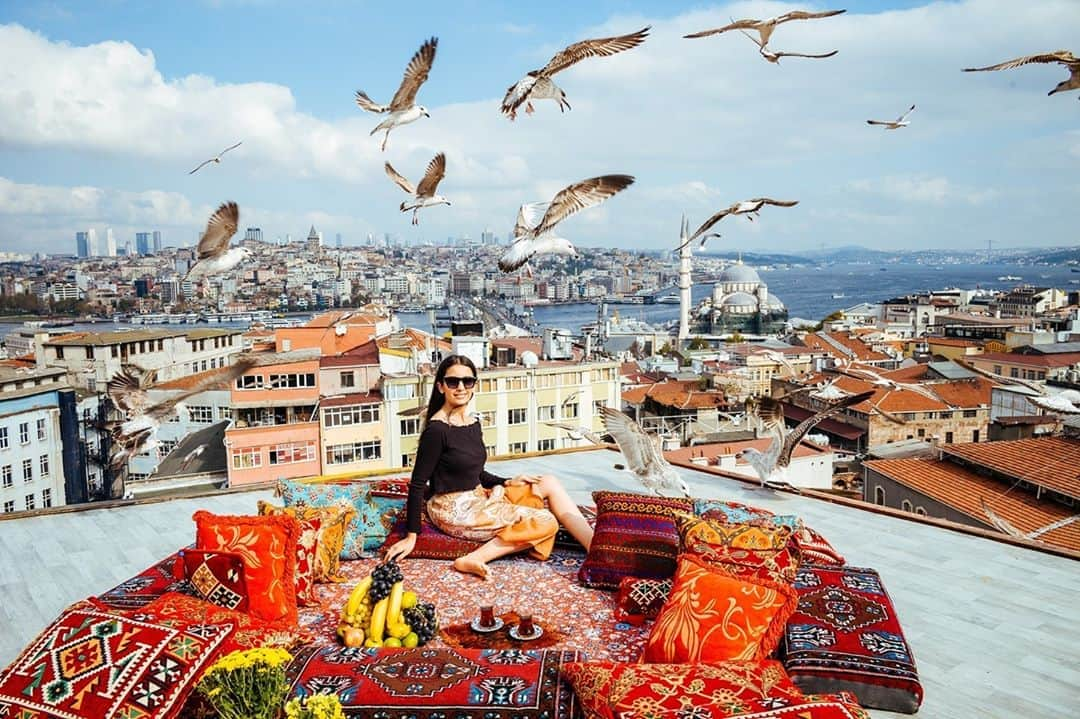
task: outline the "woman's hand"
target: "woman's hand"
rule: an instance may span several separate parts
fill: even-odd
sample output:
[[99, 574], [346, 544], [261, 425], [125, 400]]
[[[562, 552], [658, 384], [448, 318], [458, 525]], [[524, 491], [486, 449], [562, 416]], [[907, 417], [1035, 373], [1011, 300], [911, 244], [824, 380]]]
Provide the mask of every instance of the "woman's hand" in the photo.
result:
[[405, 558], [414, 550], [417, 538], [416, 533], [408, 533], [405, 537], [394, 544], [387, 550], [384, 556], [384, 562], [396, 561]]
[[507, 480], [505, 484], [511, 486], [519, 486], [528, 484], [531, 485], [539, 482], [539, 477], [532, 475], [517, 475], [511, 479]]

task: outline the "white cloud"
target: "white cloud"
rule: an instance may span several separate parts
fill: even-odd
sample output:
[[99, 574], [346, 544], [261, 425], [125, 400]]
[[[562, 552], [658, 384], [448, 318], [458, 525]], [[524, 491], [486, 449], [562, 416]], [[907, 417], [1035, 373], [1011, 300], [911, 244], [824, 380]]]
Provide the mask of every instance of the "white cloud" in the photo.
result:
[[[854, 12], [820, 21], [784, 24], [772, 38], [776, 49], [841, 52], [829, 60], [784, 59], [779, 67], [761, 61], [751, 44], [737, 33], [686, 41], [681, 35], [741, 18], [779, 13], [795, 4], [739, 1], [666, 18], [620, 15], [596, 27], [574, 29], [574, 38], [624, 33], [652, 23], [651, 36], [642, 47], [617, 56], [585, 61], [557, 76], [574, 109], [561, 115], [550, 100], [537, 103], [537, 112], [511, 123], [497, 112], [504, 84], [489, 88], [486, 99], [431, 107], [432, 117], [394, 131], [386, 154], [368, 134], [379, 118], [352, 108], [331, 120], [303, 111], [289, 87], [270, 83], [227, 83], [200, 75], [163, 77], [152, 52], [121, 41], [74, 47], [15, 25], [0, 26], [0, 149], [70, 156], [72, 165], [110, 157], [141, 166], [128, 188], [97, 208], [120, 219], [132, 213], [121, 206], [143, 186], [194, 198], [202, 209], [212, 198], [195, 194], [229, 181], [243, 190], [245, 204], [274, 208], [294, 226], [311, 212], [342, 218], [342, 233], [390, 232], [414, 237], [397, 210], [401, 194], [384, 176], [381, 165], [388, 157], [405, 176], [417, 178], [435, 151], [446, 151], [449, 169], [441, 189], [455, 205], [424, 214], [420, 230], [427, 238], [477, 232], [486, 225], [504, 234], [522, 201], [543, 200], [573, 180], [613, 171], [634, 174], [638, 183], [602, 208], [570, 219], [564, 232], [579, 245], [659, 246], [672, 241], [681, 213], [700, 218], [736, 200], [764, 195], [801, 200], [798, 208], [765, 216], [759, 228], [736, 222], [721, 229], [733, 242], [761, 239], [790, 249], [868, 237], [882, 244], [963, 242], [963, 235], [1026, 243], [1065, 231], [1063, 215], [1055, 204], [1033, 205], [1021, 224], [985, 213], [985, 205], [997, 196], [1063, 185], [1071, 166], [1021, 151], [1034, 136], [1059, 137], [1058, 156], [1076, 158], [1075, 93], [1046, 98], [1061, 69], [1038, 66], [998, 73], [964, 74], [961, 67], [997, 62], [1035, 49], [1065, 47], [1080, 34], [1075, 0], [1051, 0], [1022, 4], [1006, 0], [969, 0], [868, 15]], [[927, 225], [919, 233], [892, 237], [881, 229], [914, 202], [925, 207]], [[196, 187], [186, 183], [186, 169], [241, 138], [245, 143]], [[506, 84], [562, 46], [534, 31], [521, 52], [536, 61], [507, 69]], [[8, 211], [10, 233], [38, 222], [66, 238], [74, 229], [62, 219]], [[894, 116], [914, 101], [919, 108], [907, 129], [887, 133], [865, 125], [866, 118]], [[373, 73], [372, 96], [389, 95], [401, 69], [396, 59]], [[949, 212], [958, 222], [947, 238], [937, 236], [933, 221]], [[29, 185], [39, 180], [29, 162], [23, 170], [4, 169], [10, 178]], [[177, 204], [174, 225], [191, 223]]]

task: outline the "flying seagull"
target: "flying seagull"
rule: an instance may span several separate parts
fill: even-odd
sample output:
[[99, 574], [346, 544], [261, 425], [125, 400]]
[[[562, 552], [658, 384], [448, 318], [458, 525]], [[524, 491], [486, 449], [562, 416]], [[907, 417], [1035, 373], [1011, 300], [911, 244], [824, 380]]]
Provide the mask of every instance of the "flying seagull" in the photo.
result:
[[1080, 394], [1077, 390], [1067, 389], [1055, 394], [1048, 394], [1045, 388], [1037, 383], [1011, 377], [1007, 377], [980, 368], [970, 363], [960, 360], [954, 360], [961, 366], [971, 371], [1003, 384], [1017, 384], [1039, 394], [1032, 396], [1027, 396], [1028, 401], [1038, 407], [1047, 411], [1062, 414], [1080, 414]]
[[891, 391], [909, 390], [931, 400], [941, 401], [940, 397], [929, 388], [918, 383], [910, 382], [900, 382], [883, 376], [872, 370], [848, 366], [844, 368], [838, 367], [834, 370], [839, 374], [863, 381], [874, 385], [883, 387]]
[[128, 417], [142, 412], [149, 403], [147, 389], [153, 385], [156, 380], [157, 370], [146, 371], [134, 364], [126, 364], [107, 382], [107, 394], [113, 405]]
[[660, 489], [677, 490], [687, 497], [692, 496], [685, 482], [663, 456], [660, 447], [660, 438], [645, 432], [639, 424], [622, 412], [608, 407], [601, 409], [607, 432], [612, 436], [626, 461], [628, 469], [634, 473], [644, 486], [662, 497]]
[[848, 396], [836, 401], [804, 420], [791, 431], [787, 431], [781, 403], [770, 397], [747, 400], [747, 411], [756, 413], [773, 439], [764, 452], [751, 447], [736, 453], [736, 459], [745, 459], [754, 469], [760, 478], [762, 487], [791, 487], [785, 476], [794, 450], [809, 431], [821, 421], [831, 417], [849, 407], [869, 399], [874, 395], [873, 390]]
[[815, 54], [809, 53], [802, 53], [782, 51], [774, 51], [768, 48], [766, 44], [758, 41], [743, 30], [739, 30], [758, 47], [759, 54], [767, 61], [774, 64], [779, 64], [779, 60], [783, 57], [795, 57], [821, 59], [831, 57], [838, 54], [838, 50]]
[[206, 165], [212, 163], [220, 164], [222, 156], [228, 152], [242, 145], [242, 141], [224, 149], [216, 156], [205, 161], [189, 172], [189, 175], [193, 174]]
[[401, 202], [400, 209], [403, 213], [412, 209], [412, 225], [418, 225], [418, 212], [420, 208], [445, 204], [450, 207], [451, 202], [441, 195], [435, 194], [438, 185], [445, 175], [446, 161], [444, 153], [439, 153], [429, 162], [424, 175], [416, 187], [395, 170], [389, 162], [384, 163], [386, 174], [403, 190], [407, 193], [413, 195], [413, 202]]
[[543, 68], [528, 72], [525, 77], [509, 87], [502, 102], [501, 110], [512, 120], [516, 119], [517, 109], [525, 102], [525, 113], [532, 114], [534, 110], [532, 100], [549, 99], [557, 101], [561, 112], [571, 108], [566, 98], [565, 92], [550, 79], [557, 73], [568, 68], [585, 58], [608, 56], [636, 47], [645, 41], [650, 28], [648, 26], [636, 32], [614, 37], [584, 40], [570, 45], [559, 52]]
[[1080, 59], [1071, 52], [1064, 50], [1060, 50], [1055, 52], [1022, 57], [990, 66], [978, 68], [964, 68], [964, 72], [992, 71], [1010, 69], [1033, 63], [1060, 63], [1068, 69], [1070, 74], [1069, 78], [1060, 82], [1047, 95], [1052, 95], [1056, 93], [1080, 88]]
[[209, 219], [205, 230], [197, 246], [197, 259], [183, 279], [192, 280], [228, 272], [250, 256], [251, 252], [247, 247], [229, 247], [230, 240], [236, 232], [239, 224], [239, 209], [236, 203], [231, 201], [222, 204]]
[[560, 428], [567, 432], [568, 436], [574, 440], [585, 439], [594, 444], [599, 445], [606, 444], [602, 437], [586, 427], [565, 422], [551, 421], [544, 421], [544, 425]]
[[867, 120], [867, 124], [872, 125], [884, 126], [886, 130], [895, 130], [910, 125], [908, 118], [915, 109], [917, 107], [913, 104], [907, 111], [895, 120], [891, 121]]
[[230, 365], [203, 377], [188, 389], [140, 411], [130, 413], [128, 419], [106, 423], [105, 429], [110, 433], [112, 444], [108, 464], [114, 474], [119, 473], [132, 457], [154, 448], [157, 444], [156, 433], [161, 424], [182, 409], [182, 402], [192, 396], [211, 389], [226, 387], [256, 364], [253, 359], [245, 357]]
[[702, 31], [684, 36], [684, 38], [692, 39], [710, 36], [734, 30], [750, 30], [757, 31], [760, 37], [759, 47], [763, 47], [769, 43], [772, 34], [778, 25], [795, 20], [806, 20], [824, 18], [841, 14], [846, 11], [842, 9], [820, 12], [792, 11], [778, 16], [763, 20], [751, 19], [743, 19], [719, 28]]
[[414, 103], [420, 87], [427, 79], [435, 58], [438, 40], [434, 36], [422, 45], [409, 62], [402, 81], [389, 105], [380, 105], [371, 100], [367, 94], [360, 90], [356, 91], [356, 102], [364, 110], [378, 114], [389, 113], [388, 117], [371, 131], [370, 136], [382, 130], [386, 132], [381, 148], [385, 151], [390, 132], [394, 127], [417, 121], [421, 116], [430, 117], [426, 107]]
[[703, 235], [724, 217], [731, 215], [746, 215], [751, 222], [765, 205], [769, 205], [785, 207], [791, 207], [797, 205], [799, 201], [785, 201], [763, 197], [736, 203], [727, 208], [720, 210], [706, 220], [676, 251], [681, 250], [684, 245], [694, 241], [697, 237], [702, 237], [701, 246], [708, 237], [719, 237], [719, 234]]
[[504, 272], [511, 272], [526, 264], [536, 254], [562, 254], [576, 256], [578, 250], [567, 240], [552, 233], [555, 226], [567, 217], [581, 210], [597, 205], [634, 183], [634, 176], [616, 174], [590, 178], [570, 185], [562, 190], [548, 203], [528, 203], [521, 205], [513, 232], [515, 241], [498, 262], [498, 268]]
[[1080, 520], [1080, 514], [1074, 515], [1060, 519], [1029, 532], [1022, 531], [993, 511], [984, 498], [980, 497], [980, 502], [983, 512], [995, 527], [1004, 533], [1019, 539], [1034, 540], [1046, 533]]

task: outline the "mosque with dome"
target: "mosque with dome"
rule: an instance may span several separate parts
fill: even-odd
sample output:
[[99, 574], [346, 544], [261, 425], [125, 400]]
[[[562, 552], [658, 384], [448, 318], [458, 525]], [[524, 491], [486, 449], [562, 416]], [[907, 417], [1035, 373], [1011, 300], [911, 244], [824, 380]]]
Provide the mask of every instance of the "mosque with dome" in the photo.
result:
[[694, 333], [715, 335], [736, 332], [747, 334], [772, 334], [784, 331], [789, 316], [787, 308], [779, 298], [769, 292], [767, 286], [753, 268], [743, 264], [741, 259], [723, 270], [713, 287], [711, 295], [700, 303], [692, 315], [690, 324]]

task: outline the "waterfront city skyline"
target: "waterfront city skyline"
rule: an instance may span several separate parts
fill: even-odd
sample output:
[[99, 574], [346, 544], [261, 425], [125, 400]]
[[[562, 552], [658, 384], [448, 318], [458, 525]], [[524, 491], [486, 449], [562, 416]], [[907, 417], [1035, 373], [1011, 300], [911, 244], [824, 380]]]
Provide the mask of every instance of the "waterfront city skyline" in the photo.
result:
[[[243, 226], [260, 226], [268, 238], [303, 237], [312, 224], [346, 246], [364, 245], [368, 235], [393, 235], [410, 244], [491, 232], [504, 239], [520, 202], [544, 199], [571, 179], [609, 172], [633, 173], [639, 180], [622, 198], [566, 222], [566, 232], [579, 246], [660, 249], [673, 240], [683, 211], [695, 225], [718, 208], [747, 197], [769, 195], [801, 200], [798, 208], [765, 216], [760, 223], [727, 220], [715, 248], [781, 252], [853, 244], [879, 249], [932, 247], [1053, 246], [1071, 242], [1068, 212], [1080, 193], [1070, 174], [1080, 153], [1074, 94], [1045, 97], [1061, 73], [1058, 67], [1032, 66], [1004, 73], [965, 75], [959, 69], [1066, 46], [1080, 32], [1080, 18], [1068, 0], [1045, 0], [1022, 7], [994, 0], [947, 3], [872, 2], [820, 23], [786, 25], [774, 43], [781, 50], [839, 50], [837, 57], [769, 65], [736, 33], [691, 42], [680, 35], [741, 17], [773, 15], [795, 5], [761, 2], [679, 6], [650, 2], [522, 9], [481, 2], [459, 12], [425, 5], [423, 27], [405, 21], [400, 10], [371, 11], [335, 3], [304, 9], [286, 4], [224, 2], [167, 7], [170, 23], [149, 22], [159, 10], [120, 5], [89, 9], [73, 3], [32, 3], [0, 8], [0, 61], [22, 69], [0, 100], [6, 122], [0, 128], [0, 244], [8, 252], [75, 253], [75, 232], [96, 228], [100, 244], [112, 227], [119, 247], [136, 243], [136, 232], [161, 231], [168, 245], [192, 245], [212, 208], [227, 198], [241, 203]], [[497, 111], [504, 88], [572, 40], [631, 31], [652, 24], [649, 41], [633, 52], [576, 66], [559, 77], [574, 108], [562, 115], [548, 102], [512, 124]], [[393, 93], [407, 60], [424, 36], [439, 35], [439, 56], [421, 95], [434, 117], [396, 131], [385, 154], [367, 134], [377, 121], [351, 101], [357, 88], [383, 99]], [[417, 176], [435, 150], [448, 153], [443, 190], [455, 205], [426, 212], [415, 230], [398, 211], [399, 192], [381, 172], [386, 159], [408, 176]], [[866, 118], [895, 116], [914, 102], [912, 125], [894, 133], [865, 126]], [[244, 146], [191, 177], [190, 168], [240, 139]], [[236, 26], [248, 26], [253, 42], [228, 42]], [[355, 43], [356, 27], [364, 28], [362, 50]]]

